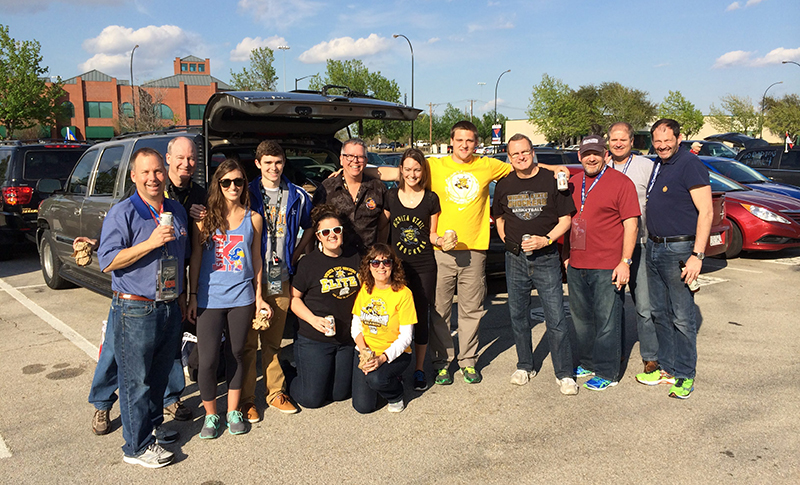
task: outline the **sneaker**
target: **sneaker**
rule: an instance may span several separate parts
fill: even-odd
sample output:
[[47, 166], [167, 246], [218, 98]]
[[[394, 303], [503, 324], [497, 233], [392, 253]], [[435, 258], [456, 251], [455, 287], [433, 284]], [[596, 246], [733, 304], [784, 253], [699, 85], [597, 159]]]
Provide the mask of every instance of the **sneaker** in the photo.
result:
[[574, 374], [575, 378], [588, 377], [596, 376], [595, 375], [594, 371], [589, 371], [591, 370], [586, 369], [579, 365], [576, 369], [575, 367]]
[[481, 376], [475, 368], [470, 366], [459, 369], [463, 375], [464, 381], [469, 384], [476, 384], [481, 382], [482, 378]]
[[428, 384], [426, 376], [424, 372], [420, 370], [416, 370], [413, 375], [414, 390], [419, 391], [423, 391], [428, 388]]
[[246, 433], [247, 429], [246, 424], [244, 421], [243, 416], [241, 412], [237, 410], [232, 411], [228, 412], [226, 417], [228, 430], [230, 434], [235, 435]]
[[188, 421], [192, 419], [193, 415], [190, 409], [184, 405], [180, 400], [168, 406], [164, 407], [164, 415], [171, 415], [175, 420], [180, 421]]
[[261, 418], [256, 407], [253, 403], [246, 403], [239, 409], [244, 417], [249, 423], [254, 424], [260, 422]]
[[109, 410], [104, 410], [96, 409], [93, 417], [92, 424], [92, 429], [95, 435], [104, 435], [109, 433], [111, 429], [110, 428]]
[[171, 463], [174, 457], [174, 454], [163, 448], [155, 442], [152, 442], [143, 453], [137, 456], [130, 456], [124, 455], [123, 461], [130, 464], [137, 464], [147, 468], [159, 468], [167, 465]]
[[578, 386], [575, 380], [569, 377], [566, 377], [561, 379], [556, 378], [556, 382], [558, 383], [561, 393], [565, 395], [578, 395]]
[[582, 386], [590, 390], [601, 391], [605, 390], [609, 387], [617, 386], [618, 382], [612, 381], [607, 380], [597, 376], [593, 377]]
[[643, 361], [644, 366], [644, 370], [643, 373], [650, 373], [660, 368], [657, 361]]
[[694, 389], [693, 385], [694, 379], [683, 378], [679, 378], [671, 388], [670, 390], [669, 397], [681, 399], [688, 399], [693, 391]]
[[453, 379], [450, 373], [447, 369], [440, 369], [437, 373], [434, 383], [440, 385], [449, 385], [453, 383]]
[[401, 399], [400, 401], [393, 403], [388, 403], [388, 404], [387, 408], [389, 412], [394, 413], [399, 413], [403, 411], [405, 407], [404, 405], [404, 401]]
[[213, 439], [217, 438], [219, 434], [220, 422], [220, 418], [218, 414], [210, 414], [205, 416], [204, 424], [199, 434], [199, 438], [204, 439]]
[[162, 425], [153, 430], [153, 434], [156, 438], [156, 442], [160, 445], [169, 444], [176, 442], [179, 438], [179, 434], [177, 431], [165, 429]]
[[528, 383], [530, 379], [536, 375], [536, 371], [531, 371], [529, 372], [523, 369], [517, 369], [512, 375], [510, 381], [513, 384], [520, 386], [524, 385]]
[[635, 376], [636, 381], [644, 385], [655, 386], [662, 383], [675, 384], [675, 377], [658, 367], [657, 369], [649, 373], [640, 373]]
[[279, 393], [269, 404], [269, 406], [273, 407], [280, 411], [284, 413], [289, 414], [297, 413], [298, 409], [292, 404], [287, 395], [283, 393]]

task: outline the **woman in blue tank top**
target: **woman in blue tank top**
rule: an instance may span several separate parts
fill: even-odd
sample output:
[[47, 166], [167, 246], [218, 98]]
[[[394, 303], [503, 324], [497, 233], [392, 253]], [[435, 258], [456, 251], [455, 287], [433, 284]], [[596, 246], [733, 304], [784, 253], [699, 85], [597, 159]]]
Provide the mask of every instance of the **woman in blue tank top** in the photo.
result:
[[230, 433], [235, 435], [247, 432], [247, 425], [239, 409], [239, 402], [244, 374], [242, 356], [247, 334], [256, 310], [264, 310], [268, 319], [273, 311], [261, 298], [261, 284], [262, 264], [260, 248], [263, 218], [249, 209], [249, 195], [243, 169], [237, 160], [227, 159], [216, 169], [208, 190], [207, 216], [197, 223], [197, 229], [194, 234], [190, 267], [191, 292], [188, 311], [189, 320], [197, 324], [198, 384], [206, 415], [199, 437], [203, 439], [212, 439], [218, 437], [221, 424], [216, 408], [216, 372], [219, 362], [219, 348], [221, 337], [225, 334], [224, 349], [228, 390], [226, 422]]

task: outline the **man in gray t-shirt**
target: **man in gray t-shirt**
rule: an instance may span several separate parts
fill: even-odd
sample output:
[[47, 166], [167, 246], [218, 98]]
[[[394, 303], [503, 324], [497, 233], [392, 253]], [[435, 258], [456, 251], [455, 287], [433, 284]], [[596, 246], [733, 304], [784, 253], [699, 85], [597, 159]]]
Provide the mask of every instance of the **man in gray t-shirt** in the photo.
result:
[[647, 158], [632, 154], [633, 142], [633, 129], [629, 123], [619, 122], [610, 126], [608, 133], [608, 144], [610, 156], [607, 160], [609, 167], [621, 171], [633, 181], [636, 189], [641, 212], [638, 237], [631, 261], [629, 289], [637, 312], [637, 327], [640, 344], [640, 353], [646, 372], [650, 372], [658, 368], [657, 358], [658, 352], [658, 343], [654, 324], [651, 315], [644, 250], [647, 237], [645, 210], [647, 187], [653, 168], [653, 162]]

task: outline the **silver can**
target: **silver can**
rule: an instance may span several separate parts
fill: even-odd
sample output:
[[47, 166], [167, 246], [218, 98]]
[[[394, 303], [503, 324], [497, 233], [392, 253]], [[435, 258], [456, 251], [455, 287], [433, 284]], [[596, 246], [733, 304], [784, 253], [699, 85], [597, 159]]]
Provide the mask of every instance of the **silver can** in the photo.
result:
[[557, 176], [557, 187], [559, 191], [563, 191], [568, 190], [568, 175], [564, 172], [559, 172]]
[[[524, 242], [531, 239], [532, 236], [528, 234], [524, 234], [522, 237], [522, 242]], [[529, 256], [533, 254], [533, 251], [524, 251], [525, 256]]]
[[160, 215], [159, 220], [159, 224], [163, 226], [172, 226], [173, 224], [173, 214], [170, 212], [162, 212]]
[[330, 324], [328, 329], [325, 333], [324, 335], [330, 337], [335, 336], [336, 334], [335, 324], [335, 320], [333, 316], [332, 315], [328, 315], [324, 317], [324, 318], [328, 320]]

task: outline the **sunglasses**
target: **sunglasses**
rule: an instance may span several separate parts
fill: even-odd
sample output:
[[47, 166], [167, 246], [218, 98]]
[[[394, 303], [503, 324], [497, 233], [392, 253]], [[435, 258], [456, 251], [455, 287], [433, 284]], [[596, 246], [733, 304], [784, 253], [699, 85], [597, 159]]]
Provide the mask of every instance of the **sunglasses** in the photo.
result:
[[385, 259], [381, 260], [373, 259], [374, 260], [370, 260], [370, 265], [374, 268], [378, 268], [382, 265], [387, 268], [391, 268], [394, 262], [390, 259]]
[[331, 233], [332, 232], [336, 235], [341, 235], [343, 230], [343, 226], [336, 226], [332, 228], [327, 228], [319, 230], [315, 233], [320, 235], [323, 237], [328, 237]]
[[230, 187], [231, 183], [233, 183], [236, 187], [240, 188], [244, 186], [245, 180], [242, 178], [236, 178], [234, 179], [221, 179], [219, 182], [222, 187], [226, 189]]

